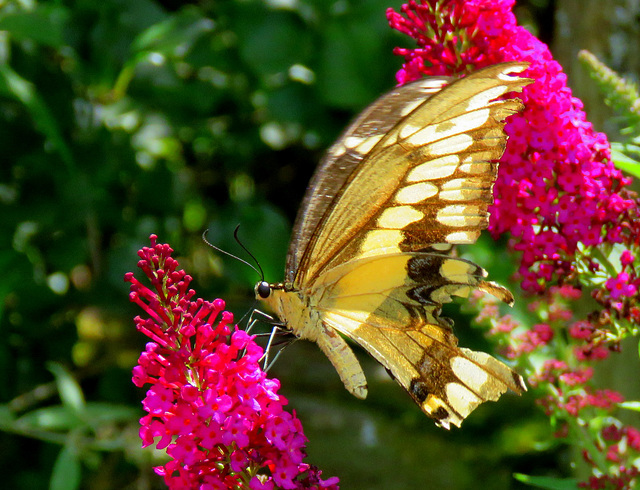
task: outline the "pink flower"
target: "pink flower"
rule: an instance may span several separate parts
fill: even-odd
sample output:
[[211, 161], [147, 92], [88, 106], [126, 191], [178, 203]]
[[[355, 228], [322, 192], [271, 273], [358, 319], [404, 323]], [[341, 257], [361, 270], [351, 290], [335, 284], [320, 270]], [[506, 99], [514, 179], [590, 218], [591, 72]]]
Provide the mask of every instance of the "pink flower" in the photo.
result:
[[630, 265], [634, 262], [635, 258], [635, 256], [628, 250], [624, 250], [621, 255], [620, 260], [621, 263], [623, 267], [626, 266]]
[[633, 427], [626, 427], [625, 430], [627, 441], [630, 447], [636, 451], [640, 452], [640, 430]]
[[594, 370], [591, 366], [583, 369], [579, 369], [571, 372], [567, 372], [560, 375], [559, 378], [562, 382], [569, 386], [583, 385], [589, 381], [593, 376]]
[[622, 430], [617, 427], [617, 426], [612, 424], [607, 426], [602, 429], [602, 436], [604, 440], [609, 441], [613, 441], [617, 442], [621, 440], [623, 434]]
[[629, 283], [630, 277], [628, 273], [624, 272], [620, 272], [617, 277], [608, 279], [605, 284], [605, 286], [610, 292], [611, 299], [616, 299], [622, 297], [633, 297], [637, 292], [637, 285]]
[[609, 350], [605, 347], [601, 345], [597, 345], [587, 344], [587, 345], [576, 347], [574, 351], [574, 354], [577, 360], [581, 361], [585, 361], [600, 360], [607, 358], [609, 354]]
[[[322, 480], [318, 471], [303, 463], [305, 442], [301, 424], [297, 418], [284, 410], [287, 400], [278, 394], [279, 381], [267, 378], [259, 366], [262, 350], [247, 333], [232, 326], [233, 316], [223, 310], [225, 305], [221, 299], [209, 302], [195, 297], [195, 291], [189, 288], [191, 279], [171, 256], [170, 246], [156, 243], [156, 236], [151, 235], [151, 246], [139, 250], [139, 265], [151, 283], [151, 288], [145, 286], [129, 272], [124, 279], [131, 284], [130, 299], [145, 311], [147, 318], [135, 317], [136, 328], [151, 339], [133, 371], [133, 380], [136, 386], [151, 384], [142, 405], [149, 414], [141, 418], [140, 436], [145, 447], [155, 443], [158, 449], [165, 449], [172, 460], [155, 470], [170, 488], [221, 489], [243, 487], [250, 481], [250, 488], [272, 489], [277, 488], [298, 489], [324, 487], [337, 489], [337, 479]], [[259, 480], [254, 476], [259, 470], [262, 476]]]
[[578, 339], [589, 339], [592, 335], [595, 329], [595, 328], [589, 321], [584, 320], [573, 323], [569, 328], [569, 333], [573, 338]]

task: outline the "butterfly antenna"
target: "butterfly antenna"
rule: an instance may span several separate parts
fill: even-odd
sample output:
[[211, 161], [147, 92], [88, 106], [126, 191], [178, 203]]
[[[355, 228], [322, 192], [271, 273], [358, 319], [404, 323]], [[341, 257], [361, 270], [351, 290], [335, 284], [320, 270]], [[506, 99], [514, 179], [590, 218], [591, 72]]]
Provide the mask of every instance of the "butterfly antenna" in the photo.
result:
[[[259, 270], [260, 278], [261, 276], [261, 281], [264, 281], [264, 272], [258, 260], [239, 239], [238, 235], [240, 224], [238, 224], [234, 231], [234, 237], [236, 241], [241, 247], [255, 262]], [[252, 268], [258, 272], [255, 267]]]
[[260, 275], [262, 281], [264, 278], [264, 274], [259, 264], [255, 258], [237, 238], [238, 225], [234, 232], [234, 236], [243, 249], [255, 260], [258, 265], [259, 271], [255, 266], [239, 257], [216, 246], [209, 242], [206, 236], [209, 230], [208, 229], [203, 232], [202, 238], [205, 243], [210, 247], [217, 251], [230, 257], [237, 260], [253, 269], [256, 273]]

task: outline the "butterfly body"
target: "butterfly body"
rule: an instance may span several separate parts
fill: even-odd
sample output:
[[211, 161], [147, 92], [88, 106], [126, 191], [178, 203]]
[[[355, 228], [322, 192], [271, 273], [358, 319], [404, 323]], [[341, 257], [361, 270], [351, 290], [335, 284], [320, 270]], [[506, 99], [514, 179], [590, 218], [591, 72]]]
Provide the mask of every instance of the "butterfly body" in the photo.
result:
[[421, 80], [395, 89], [375, 102], [360, 115], [330, 149], [313, 178], [296, 221], [287, 259], [284, 283], [270, 284], [263, 282], [256, 287], [257, 298], [263, 299], [296, 336], [316, 342], [333, 364], [346, 388], [360, 399], [367, 396], [366, 380], [358, 361], [342, 336], [355, 340], [380, 362], [439, 426], [458, 425], [480, 402], [495, 400], [509, 388], [518, 393], [526, 389], [520, 375], [487, 354], [459, 348], [450, 320], [440, 317], [441, 306], [455, 296], [467, 297], [474, 288], [484, 290], [511, 304], [513, 296], [503, 287], [484, 280], [486, 272], [477, 265], [454, 256], [453, 245], [474, 242], [488, 222], [488, 209], [497, 172], [497, 162], [505, 147], [504, 118], [522, 108], [518, 99], [494, 100], [507, 92], [518, 91], [530, 81], [508, 75], [527, 67], [516, 62], [489, 67], [456, 81], [441, 77]]
[[363, 399], [367, 397], [367, 388], [366, 379], [357, 359], [344, 339], [324, 323], [322, 311], [316, 301], [320, 297], [309, 291], [287, 291], [284, 287], [278, 290], [279, 285], [269, 285], [272, 289], [268, 297], [264, 300], [277, 315], [281, 319], [287, 319], [287, 326], [298, 338], [315, 342], [331, 361], [348, 391], [358, 398]]

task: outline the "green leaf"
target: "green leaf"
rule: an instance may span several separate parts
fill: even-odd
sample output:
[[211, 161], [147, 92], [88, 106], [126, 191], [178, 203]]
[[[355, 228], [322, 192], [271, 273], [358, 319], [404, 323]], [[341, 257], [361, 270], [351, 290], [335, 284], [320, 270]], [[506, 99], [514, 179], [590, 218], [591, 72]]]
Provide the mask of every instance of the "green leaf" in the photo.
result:
[[628, 156], [617, 148], [612, 146], [611, 154], [612, 160], [617, 168], [626, 172], [636, 177], [640, 177], [640, 162]]
[[[627, 156], [638, 157], [640, 158], [640, 147], [636, 144], [631, 143], [627, 143], [613, 142], [611, 144], [612, 148], [626, 154]], [[640, 135], [632, 140], [635, 143], [640, 143]]]
[[81, 480], [81, 467], [76, 448], [66, 445], [60, 452], [54, 465], [49, 488], [52, 490], [74, 490], [79, 488]]
[[0, 405], [0, 430], [5, 430], [13, 424], [15, 417], [13, 412], [6, 403], [5, 404]]
[[640, 412], [640, 401], [630, 401], [626, 402], [623, 402], [618, 404], [619, 407], [622, 408], [634, 411]]
[[58, 123], [32, 83], [22, 77], [5, 64], [0, 64], [0, 95], [5, 95], [21, 102], [28, 110], [32, 118], [37, 129], [50, 140], [51, 144], [58, 152], [63, 160], [69, 167], [73, 167], [73, 160], [71, 152], [64, 139], [59, 128]]
[[103, 426], [109, 423], [113, 423], [130, 422], [138, 419], [141, 415], [140, 409], [123, 405], [101, 402], [88, 402], [86, 406], [86, 414], [88, 419], [95, 425], [105, 427]]
[[29, 10], [22, 10], [6, 13], [0, 17], [0, 31], [8, 31], [12, 37], [18, 40], [29, 40], [41, 44], [58, 48], [64, 45], [64, 33], [67, 27], [69, 19], [69, 9], [60, 5], [52, 5], [38, 4], [35, 9]]
[[61, 365], [57, 363], [48, 363], [47, 366], [50, 371], [54, 374], [56, 383], [63, 406], [67, 407], [79, 414], [83, 413], [85, 409], [85, 400], [81, 388], [77, 382], [67, 370]]
[[67, 431], [85, 425], [79, 417], [77, 412], [65, 406], [59, 405], [33, 410], [24, 415], [16, 420], [15, 425], [19, 430], [38, 430]]
[[0, 405], [0, 428], [14, 426], [19, 429], [28, 431], [41, 430], [62, 432], [77, 429], [81, 427], [86, 427], [88, 420], [93, 427], [103, 427], [108, 424], [127, 423], [139, 418], [140, 414], [139, 410], [128, 406], [102, 402], [90, 402], [86, 404], [82, 419], [76, 410], [64, 405], [58, 405], [32, 410], [14, 421], [9, 414], [5, 414]]
[[187, 52], [186, 48], [196, 41], [202, 35], [213, 30], [215, 23], [210, 19], [204, 18], [201, 12], [194, 8], [187, 7], [161, 22], [156, 23], [138, 35], [132, 45], [133, 52], [150, 51], [157, 52], [170, 56], [183, 55]]
[[563, 479], [551, 477], [531, 476], [518, 473], [514, 473], [514, 478], [519, 481], [534, 487], [547, 489], [550, 490], [576, 490], [579, 488], [577, 484], [578, 483], [576, 479]]

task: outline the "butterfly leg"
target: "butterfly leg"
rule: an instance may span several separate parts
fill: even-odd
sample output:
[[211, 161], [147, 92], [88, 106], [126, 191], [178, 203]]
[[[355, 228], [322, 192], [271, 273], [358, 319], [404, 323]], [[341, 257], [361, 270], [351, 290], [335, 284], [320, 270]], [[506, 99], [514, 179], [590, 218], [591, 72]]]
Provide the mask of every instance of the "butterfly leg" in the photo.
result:
[[284, 341], [286, 342], [284, 346], [278, 350], [277, 354], [273, 358], [272, 360], [269, 360], [273, 340], [277, 334], [283, 333], [286, 335], [291, 333], [289, 331], [280, 327], [276, 325], [272, 330], [266, 347], [265, 348], [265, 352], [261, 360], [263, 361], [263, 369], [266, 373], [273, 366], [284, 350], [296, 340], [295, 336], [292, 340]]
[[253, 327], [260, 320], [254, 317], [257, 316], [261, 316], [263, 320], [267, 323], [271, 325], [280, 325], [280, 323], [273, 317], [262, 311], [254, 308], [249, 317], [245, 331], [249, 334]]
[[[269, 335], [269, 339], [266, 346], [265, 345], [264, 353], [260, 360], [263, 364], [263, 369], [266, 373], [274, 364], [286, 347], [291, 344], [291, 341], [287, 341], [286, 345], [280, 349], [274, 357], [270, 359], [271, 348], [275, 345], [273, 340], [279, 335], [284, 335], [292, 333], [285, 326], [285, 325], [266, 313], [258, 309], [254, 309], [251, 314], [248, 321], [246, 332], [249, 333], [255, 324], [260, 321], [267, 323], [273, 327], [269, 334], [263, 333], [256, 334], [256, 336], [265, 337], [263, 336]], [[258, 316], [263, 318], [262, 319], [254, 318]]]

